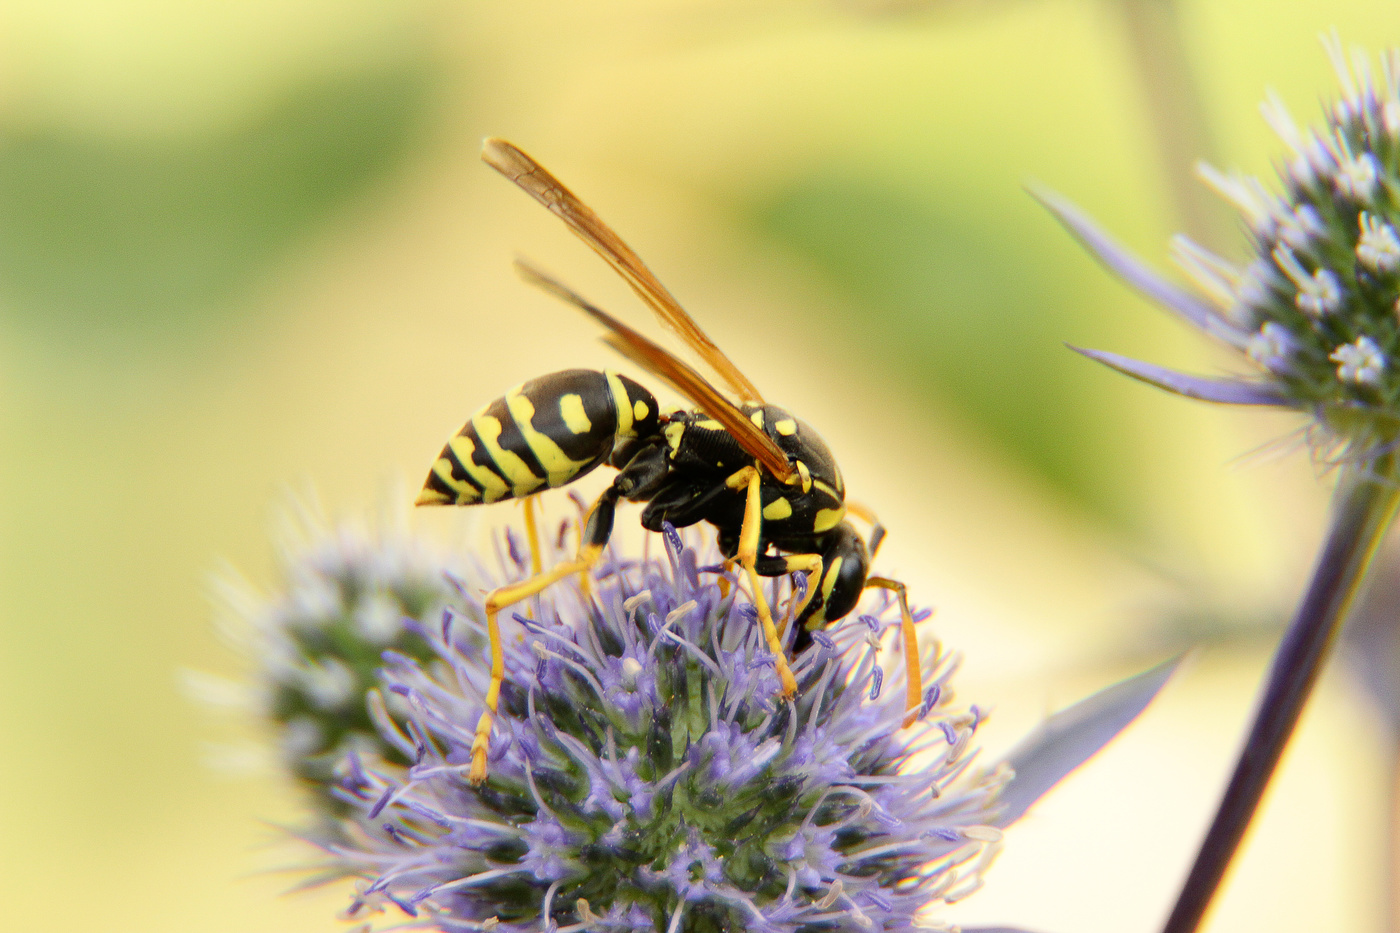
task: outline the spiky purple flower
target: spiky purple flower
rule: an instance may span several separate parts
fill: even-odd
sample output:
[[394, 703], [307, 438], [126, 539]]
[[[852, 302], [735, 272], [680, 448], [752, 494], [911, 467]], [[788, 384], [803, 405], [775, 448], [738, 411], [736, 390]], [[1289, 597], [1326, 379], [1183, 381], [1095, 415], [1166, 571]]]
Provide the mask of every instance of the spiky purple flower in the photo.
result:
[[1233, 264], [1180, 237], [1175, 242], [1175, 258], [1200, 291], [1198, 295], [1166, 282], [1115, 243], [1066, 202], [1043, 194], [1044, 203], [1108, 266], [1145, 293], [1240, 352], [1259, 367], [1259, 375], [1225, 380], [1191, 376], [1102, 351], [1080, 351], [1129, 375], [1184, 395], [1216, 402], [1286, 406], [1312, 414], [1315, 438], [1324, 454], [1339, 446], [1350, 460], [1371, 461], [1392, 449], [1400, 435], [1400, 174], [1400, 51], [1384, 53], [1378, 78], [1364, 54], [1345, 55], [1338, 38], [1324, 39], [1343, 88], [1343, 96], [1326, 111], [1324, 127], [1301, 131], [1277, 99], [1270, 97], [1263, 114], [1291, 151], [1280, 170], [1280, 189], [1276, 194], [1256, 179], [1202, 167], [1202, 178], [1242, 213], [1254, 256], [1244, 265]]
[[975, 889], [999, 842], [997, 794], [1008, 769], [970, 770], [978, 712], [954, 706], [948, 681], [957, 661], [932, 642], [924, 659], [928, 691], [918, 724], [903, 730], [903, 693], [885, 680], [878, 653], [899, 613], [882, 592], [825, 634], [793, 664], [800, 686], [796, 700], [784, 701], [748, 595], [738, 581], [670, 532], [662, 558], [614, 558], [583, 588], [577, 579], [554, 586], [505, 626], [507, 678], [493, 737], [488, 781], [478, 788], [466, 780], [472, 739], [489, 673], [481, 639], [480, 593], [496, 582], [482, 570], [461, 581], [457, 608], [404, 620], [405, 629], [430, 648], [427, 657], [384, 651], [379, 695], [399, 701], [402, 717], [389, 716], [378, 696], [370, 697], [380, 734], [407, 765], [350, 754], [342, 764], [337, 831], [322, 843], [335, 872], [361, 878], [351, 916], [388, 908], [437, 930], [762, 931], [906, 929], [934, 902], [955, 900]]

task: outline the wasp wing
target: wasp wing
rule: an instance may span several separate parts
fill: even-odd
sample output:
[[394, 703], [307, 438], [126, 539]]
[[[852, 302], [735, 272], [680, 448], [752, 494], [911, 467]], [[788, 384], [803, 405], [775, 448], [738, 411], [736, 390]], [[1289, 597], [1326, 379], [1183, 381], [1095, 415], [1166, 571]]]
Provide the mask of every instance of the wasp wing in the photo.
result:
[[522, 150], [502, 139], [490, 138], [484, 142], [482, 159], [558, 216], [625, 279], [639, 297], [655, 312], [662, 322], [690, 346], [743, 401], [763, 403], [758, 390], [699, 327], [629, 246], [585, 204], [556, 178]]
[[561, 283], [518, 258], [515, 264], [518, 272], [527, 282], [580, 309], [602, 324], [609, 332], [603, 339], [617, 351], [643, 368], [666, 381], [724, 427], [752, 457], [783, 482], [792, 475], [787, 458], [772, 438], [761, 429], [693, 368], [661, 347], [591, 303]]

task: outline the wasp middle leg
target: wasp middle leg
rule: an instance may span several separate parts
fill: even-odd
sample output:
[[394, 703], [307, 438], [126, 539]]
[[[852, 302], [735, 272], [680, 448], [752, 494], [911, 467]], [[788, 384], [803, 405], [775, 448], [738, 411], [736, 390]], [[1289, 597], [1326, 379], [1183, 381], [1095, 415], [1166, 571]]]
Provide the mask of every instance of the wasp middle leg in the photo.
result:
[[736, 556], [748, 575], [755, 605], [769, 650], [773, 655], [781, 686], [781, 695], [785, 700], [796, 695], [797, 684], [787, 660], [766, 598], [763, 593], [756, 567], [762, 523], [762, 511], [760, 490], [761, 476], [758, 468], [748, 465], [726, 479], [726, 486], [735, 490], [747, 487], [747, 497]]

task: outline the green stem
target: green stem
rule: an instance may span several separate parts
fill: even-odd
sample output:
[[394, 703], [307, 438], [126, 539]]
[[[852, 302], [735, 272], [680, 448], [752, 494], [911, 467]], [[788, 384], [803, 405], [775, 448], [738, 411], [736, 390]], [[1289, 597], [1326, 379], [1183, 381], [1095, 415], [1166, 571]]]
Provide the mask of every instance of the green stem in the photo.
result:
[[1360, 468], [1346, 469], [1334, 502], [1332, 525], [1304, 599], [1279, 646], [1251, 731], [1214, 819], [1162, 933], [1195, 933], [1248, 827], [1344, 619], [1365, 578], [1367, 569], [1400, 503], [1396, 454], [1389, 454]]

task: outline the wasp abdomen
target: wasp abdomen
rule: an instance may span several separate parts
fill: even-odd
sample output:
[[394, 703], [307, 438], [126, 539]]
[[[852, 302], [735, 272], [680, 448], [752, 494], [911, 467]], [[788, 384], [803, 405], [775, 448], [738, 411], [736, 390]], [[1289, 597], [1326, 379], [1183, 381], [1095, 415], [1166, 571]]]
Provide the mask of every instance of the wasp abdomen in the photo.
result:
[[542, 489], [566, 485], [606, 461], [617, 440], [657, 431], [658, 411], [653, 395], [634, 381], [615, 372], [577, 369], [559, 372], [531, 380], [485, 406], [442, 448], [416, 504], [478, 504], [525, 496]]

